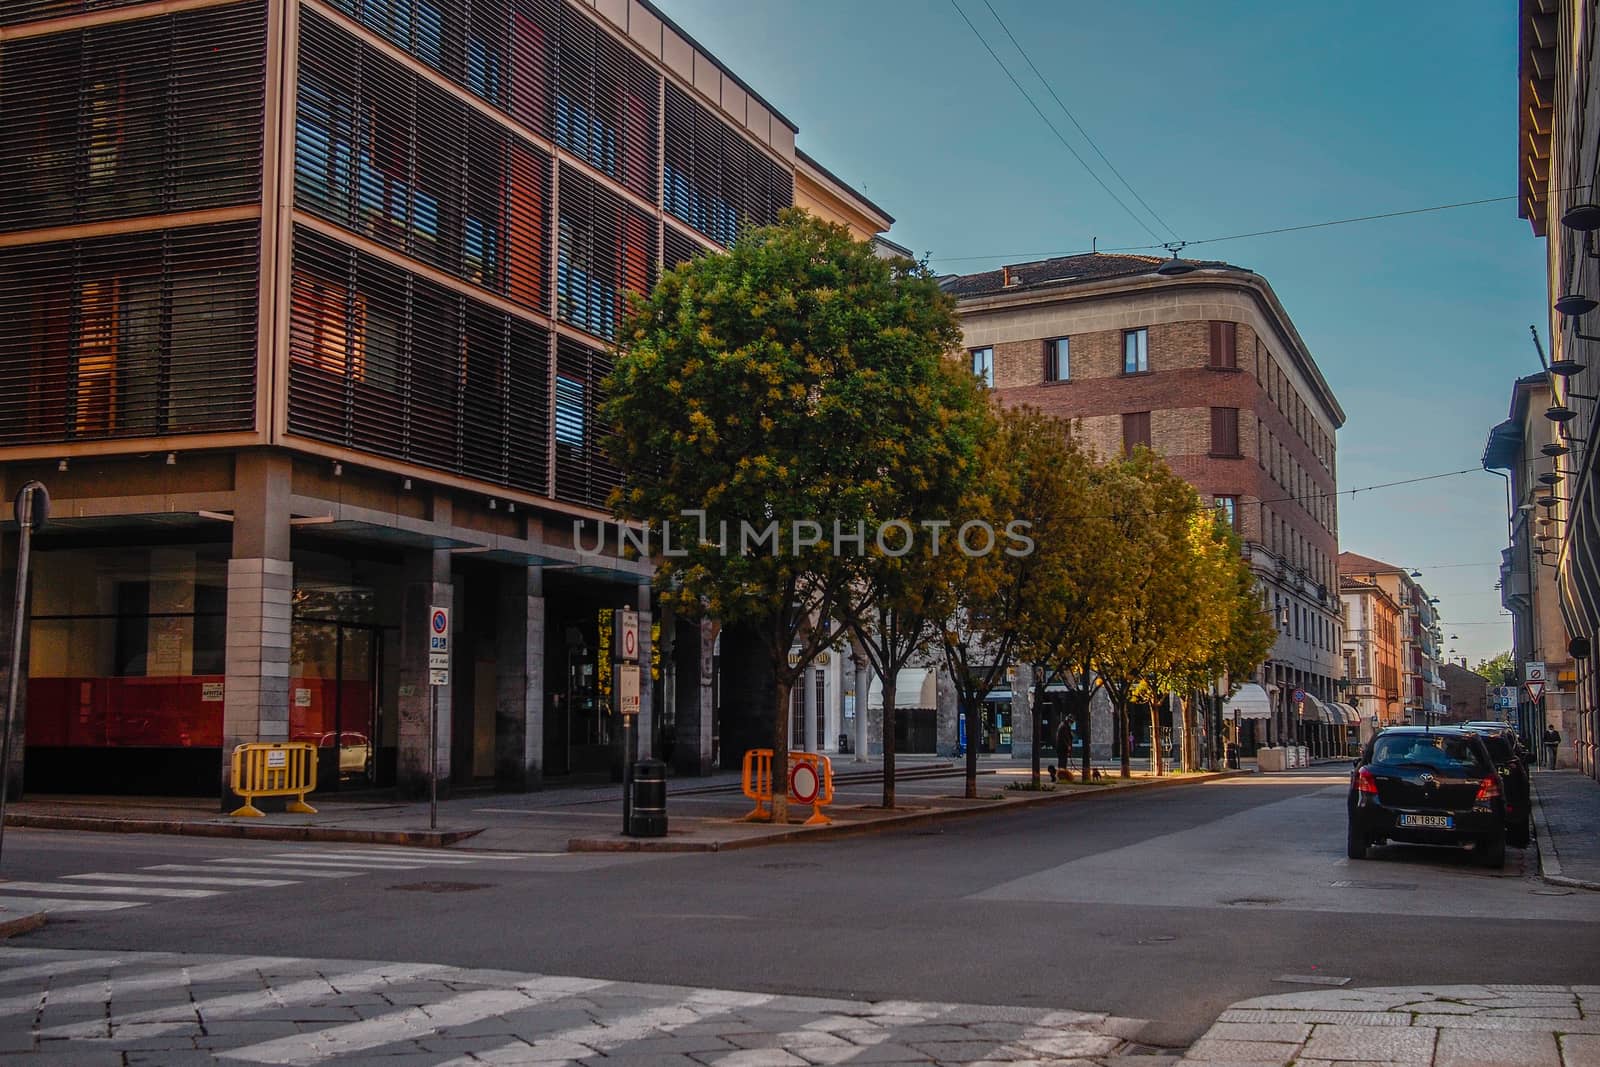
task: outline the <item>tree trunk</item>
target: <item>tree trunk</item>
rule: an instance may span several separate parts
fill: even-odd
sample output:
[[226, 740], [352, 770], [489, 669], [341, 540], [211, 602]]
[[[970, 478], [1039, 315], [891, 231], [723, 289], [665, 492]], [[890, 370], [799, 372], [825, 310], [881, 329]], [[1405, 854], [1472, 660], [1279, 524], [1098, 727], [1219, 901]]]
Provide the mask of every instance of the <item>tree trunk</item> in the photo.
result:
[[1090, 781], [1092, 771], [1091, 734], [1092, 692], [1087, 695], [1075, 690], [1069, 695], [1075, 720], [1078, 727], [1077, 735], [1083, 743], [1083, 750], [1081, 758], [1081, 780], [1086, 783]]
[[788, 823], [788, 751], [789, 747], [790, 703], [792, 680], [786, 677], [783, 669], [775, 670], [776, 710], [774, 729], [772, 768], [772, 822], [780, 825]]
[[[883, 808], [892, 810], [896, 804], [895, 763], [895, 744], [896, 712], [895, 689], [898, 671], [892, 669], [883, 680], [882, 734], [883, 738]], [[863, 698], [862, 710], [858, 714], [864, 713], [865, 702]]]
[[1115, 721], [1121, 753], [1120, 764], [1120, 777], [1124, 779], [1131, 778], [1131, 739], [1129, 727], [1129, 719], [1126, 698], [1114, 699]]
[[[1035, 684], [1033, 688], [1033, 697], [1030, 709], [1032, 742], [1031, 761], [1031, 776], [1033, 788], [1037, 791], [1040, 787], [1041, 770], [1040, 748], [1042, 744], [1042, 706], [1046, 685], [1046, 672], [1042, 665], [1034, 665]], [[1066, 756], [1058, 752], [1058, 766], [1064, 769], [1066, 764]]]
[[[976, 799], [978, 795], [977, 791], [978, 741], [981, 725], [976, 721], [975, 708], [969, 706], [964, 710], [967, 737], [965, 798]], [[970, 703], [963, 699], [963, 704]]]

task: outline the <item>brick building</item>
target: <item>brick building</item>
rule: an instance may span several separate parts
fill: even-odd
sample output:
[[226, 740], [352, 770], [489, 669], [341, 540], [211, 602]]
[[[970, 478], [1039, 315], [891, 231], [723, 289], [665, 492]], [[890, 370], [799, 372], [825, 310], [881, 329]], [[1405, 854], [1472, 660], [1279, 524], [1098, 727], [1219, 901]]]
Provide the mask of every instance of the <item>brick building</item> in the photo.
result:
[[[646, 747], [671, 748], [680, 771], [705, 772], [718, 726], [712, 630], [651, 615], [649, 566], [590, 548], [618, 474], [605, 457], [597, 407], [629, 291], [797, 201], [870, 237], [892, 220], [795, 148], [796, 127], [651, 5], [639, 0], [482, 0], [469, 5], [413, 0], [18, 0], [0, 8], [0, 492], [38, 477], [55, 497], [55, 520], [37, 543], [23, 746], [29, 788], [216, 793], [225, 755], [239, 741], [309, 739], [325, 748], [322, 781], [417, 788], [432, 761], [453, 779], [529, 789], [548, 776], [604, 769], [621, 757], [606, 668], [611, 608], [636, 606], [658, 669], [641, 702]], [[438, 744], [428, 736], [428, 606], [455, 607]], [[9, 536], [0, 572], [16, 566]]]
[[1502, 717], [1491, 709], [1489, 697], [1490, 684], [1487, 679], [1468, 668], [1463, 661], [1459, 663], [1446, 662], [1439, 668], [1445, 684], [1444, 703], [1447, 709], [1446, 721], [1453, 722], [1485, 721]]
[[[1261, 586], [1264, 606], [1278, 624], [1280, 638], [1256, 678], [1273, 697], [1274, 716], [1252, 742], [1291, 740], [1317, 730], [1304, 720], [1319, 715], [1320, 702], [1335, 702], [1342, 669], [1337, 582], [1336, 435], [1345, 415], [1295, 327], [1264, 277], [1227, 263], [1185, 261], [1191, 272], [1172, 276], [1155, 273], [1163, 260], [1147, 256], [1091, 254], [1050, 259], [944, 279], [945, 289], [957, 297], [972, 366], [1007, 404], [1024, 404], [1077, 421], [1083, 438], [1103, 455], [1148, 445], [1235, 522]], [[1300, 688], [1315, 698], [1307, 714], [1297, 717], [1292, 696]]]

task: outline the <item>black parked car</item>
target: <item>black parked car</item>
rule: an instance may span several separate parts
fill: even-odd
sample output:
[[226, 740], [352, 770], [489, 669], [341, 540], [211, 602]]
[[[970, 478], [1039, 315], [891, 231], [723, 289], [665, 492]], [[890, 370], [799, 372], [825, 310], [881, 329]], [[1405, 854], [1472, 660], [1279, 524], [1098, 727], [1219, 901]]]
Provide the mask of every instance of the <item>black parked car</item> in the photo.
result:
[[1475, 732], [1453, 727], [1396, 727], [1383, 730], [1368, 742], [1352, 774], [1348, 803], [1347, 855], [1352, 859], [1366, 859], [1369, 847], [1389, 840], [1431, 844], [1471, 845], [1486, 866], [1503, 867], [1507, 840], [1504, 785], [1483, 738]]
[[1531, 801], [1527, 752], [1520, 744], [1515, 728], [1503, 724], [1467, 723], [1464, 728], [1480, 734], [1501, 776], [1506, 795], [1505, 800], [1507, 835], [1507, 843], [1513, 847], [1527, 848], [1531, 831]]

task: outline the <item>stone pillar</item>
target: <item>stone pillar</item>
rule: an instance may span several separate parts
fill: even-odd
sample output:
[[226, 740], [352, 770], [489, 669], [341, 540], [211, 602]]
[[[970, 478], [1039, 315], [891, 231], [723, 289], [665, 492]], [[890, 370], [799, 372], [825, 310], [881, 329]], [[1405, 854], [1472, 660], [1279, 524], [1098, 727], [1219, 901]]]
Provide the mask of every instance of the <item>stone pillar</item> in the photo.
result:
[[636, 736], [638, 745], [637, 758], [657, 758], [659, 754], [656, 743], [654, 697], [650, 668], [652, 659], [652, 637], [651, 586], [642, 583], [638, 588], [639, 640], [640, 702]]
[[[0, 538], [0, 717], [5, 713], [4, 702], [9, 692], [10, 653], [13, 631], [18, 554], [20, 547], [19, 537], [7, 534]], [[10, 771], [8, 778], [8, 800], [19, 799], [23, 792], [23, 777], [29, 653], [28, 631], [25, 627], [21, 649], [17, 705], [11, 725]], [[37, 575], [37, 553], [29, 567], [33, 576]], [[30, 602], [32, 598], [32, 586], [37, 577], [30, 577]], [[25, 613], [24, 619], [31, 618], [31, 613]]]
[[[959, 744], [959, 696], [953, 679], [943, 666], [937, 668], [936, 685], [936, 751], [943, 755], [954, 755]], [[969, 727], [969, 741], [972, 732]]]
[[[673, 676], [675, 743], [672, 764], [679, 775], [704, 776], [712, 772], [713, 683], [714, 625], [709, 619], [696, 623], [675, 619], [672, 624], [674, 628], [673, 654], [674, 668]], [[664, 618], [663, 632], [668, 624]]]
[[231, 752], [237, 744], [289, 740], [289, 672], [291, 657], [293, 567], [290, 561], [289, 503], [291, 468], [288, 456], [247, 450], [236, 455], [232, 554], [228, 567], [225, 673], [221, 766], [221, 806], [226, 812], [240, 803], [231, 792]]
[[[722, 630], [722, 723], [720, 761], [723, 769], [736, 770], [741, 768], [745, 752], [752, 748], [770, 748], [774, 734], [775, 681], [769, 663], [766, 646], [756, 626], [725, 626]], [[798, 749], [795, 739], [790, 738], [791, 747]]]
[[525, 567], [507, 577], [499, 592], [496, 637], [495, 775], [498, 789], [522, 792], [542, 787], [544, 733], [543, 716], [545, 636], [545, 611], [541, 567]]
[[867, 762], [869, 747], [869, 719], [868, 706], [872, 673], [869, 657], [859, 642], [855, 642], [852, 660], [854, 671], [855, 726], [854, 762]]
[[817, 672], [814, 665], [809, 665], [801, 673], [798, 683], [804, 686], [802, 707], [804, 718], [804, 752], [815, 753], [820, 751], [817, 722], [817, 712], [818, 708], [816, 678]]
[[1113, 756], [1113, 736], [1114, 730], [1112, 701], [1104, 688], [1097, 688], [1091, 700], [1089, 709], [1090, 729], [1089, 743], [1092, 761], [1110, 761]]
[[[448, 793], [451, 745], [451, 687], [438, 687], [436, 694], [429, 684], [429, 638], [428, 613], [431, 606], [451, 606], [455, 598], [451, 580], [451, 558], [448, 550], [418, 550], [407, 553], [404, 563], [405, 587], [400, 632], [397, 793], [404, 798], [426, 797], [428, 789], [430, 757], [439, 776], [439, 795]], [[436, 739], [429, 737], [430, 701], [438, 700]], [[462, 640], [460, 623], [452, 623], [452, 662], [455, 642]]]
[[1032, 708], [1034, 676], [1030, 664], [1017, 664], [1010, 685], [1012, 697], [1010, 714], [1012, 745], [1011, 755], [1013, 759], [1025, 759], [1031, 761], [1034, 741]]

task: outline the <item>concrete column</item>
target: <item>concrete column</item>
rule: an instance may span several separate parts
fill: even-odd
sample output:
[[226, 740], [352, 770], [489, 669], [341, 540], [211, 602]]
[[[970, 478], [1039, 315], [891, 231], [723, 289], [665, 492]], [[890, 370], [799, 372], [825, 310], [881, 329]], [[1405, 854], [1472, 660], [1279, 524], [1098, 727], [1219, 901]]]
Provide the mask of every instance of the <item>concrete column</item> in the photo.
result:
[[[673, 618], [674, 635], [671, 658], [674, 665], [671, 690], [674, 694], [675, 745], [672, 762], [677, 774], [689, 776], [704, 776], [712, 772], [713, 662], [715, 634], [714, 625], [709, 619], [696, 623]], [[669, 621], [663, 618], [664, 635]]]
[[854, 673], [855, 727], [854, 762], [867, 762], [869, 747], [869, 720], [868, 709], [870, 686], [872, 674], [869, 657], [857, 641], [852, 659]]
[[650, 668], [652, 657], [652, 637], [651, 587], [647, 584], [641, 584], [638, 589], [639, 641], [640, 705], [637, 727], [638, 751], [635, 758], [657, 758], [659, 754], [656, 745], [654, 700]]
[[542, 786], [544, 733], [543, 718], [545, 634], [545, 612], [541, 567], [521, 568], [520, 582], [508, 577], [499, 595], [496, 640], [495, 776], [497, 788], [512, 791], [536, 790]]
[[[0, 538], [0, 717], [5, 713], [4, 702], [9, 691], [11, 646], [19, 546], [19, 537], [8, 534]], [[29, 652], [28, 632], [25, 628], [20, 662], [17, 705], [11, 725], [11, 753], [7, 800], [19, 799], [23, 792], [23, 775]], [[37, 554], [30, 569], [37, 576]], [[35, 579], [30, 579], [30, 601], [32, 585]]]
[[1032, 711], [1034, 676], [1030, 665], [1018, 663], [1010, 684], [1012, 698], [1010, 715], [1012, 735], [1012, 758], [1031, 761], [1034, 741]]
[[[722, 701], [723, 709], [720, 760], [723, 769], [735, 770], [741, 767], [745, 752], [752, 748], [768, 748], [773, 739], [776, 683], [768, 664], [766, 646], [755, 626], [727, 626], [722, 629]], [[790, 745], [797, 748], [794, 738]]]
[[[451, 745], [451, 687], [438, 687], [436, 695], [429, 683], [429, 638], [428, 613], [431, 606], [450, 606], [454, 601], [449, 550], [420, 550], [407, 553], [404, 563], [405, 588], [400, 631], [397, 792], [401, 797], [414, 798], [427, 796], [430, 758], [439, 776], [439, 795], [448, 793]], [[436, 740], [429, 737], [430, 701], [438, 700]], [[452, 625], [452, 644], [460, 639], [461, 625]]]
[[814, 665], [806, 668], [800, 676], [799, 682], [804, 688], [802, 705], [804, 717], [804, 752], [815, 753], [820, 751], [817, 722], [816, 720], [818, 707], [816, 681], [817, 671]]
[[290, 560], [289, 502], [291, 469], [288, 456], [259, 452], [240, 452], [235, 459], [235, 492], [232, 554], [228, 566], [221, 798], [223, 811], [238, 806], [230, 788], [232, 750], [240, 743], [288, 740], [293, 570]]
[[1104, 688], [1097, 688], [1090, 702], [1090, 735], [1089, 740], [1092, 761], [1107, 761], [1112, 758], [1114, 728], [1112, 702]]
[[[936, 678], [936, 749], [939, 754], [954, 755], [959, 743], [959, 696], [953, 678], [945, 667], [939, 666]], [[969, 741], [972, 734], [969, 727]]]

